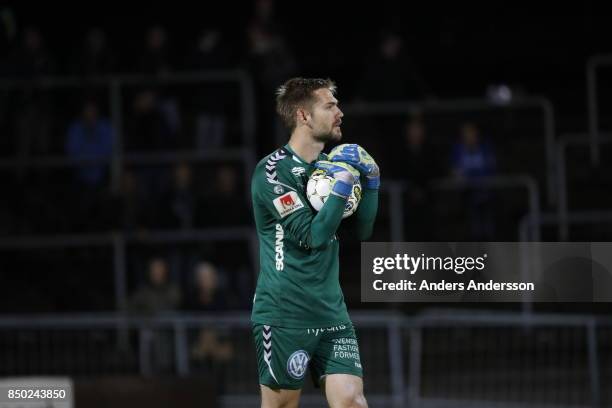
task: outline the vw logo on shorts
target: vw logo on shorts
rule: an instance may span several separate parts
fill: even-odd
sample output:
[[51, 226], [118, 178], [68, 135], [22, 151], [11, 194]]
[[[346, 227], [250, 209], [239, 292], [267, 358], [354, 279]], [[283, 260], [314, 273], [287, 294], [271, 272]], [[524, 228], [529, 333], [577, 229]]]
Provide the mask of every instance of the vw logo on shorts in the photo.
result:
[[305, 374], [309, 359], [308, 354], [303, 350], [298, 350], [292, 354], [289, 358], [287, 362], [287, 371], [291, 377], [298, 380], [303, 378]]

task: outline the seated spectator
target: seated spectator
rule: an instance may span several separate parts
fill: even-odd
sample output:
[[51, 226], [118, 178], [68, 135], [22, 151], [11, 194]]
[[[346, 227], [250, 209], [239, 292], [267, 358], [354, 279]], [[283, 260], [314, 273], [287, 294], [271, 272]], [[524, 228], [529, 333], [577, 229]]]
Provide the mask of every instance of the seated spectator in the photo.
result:
[[[494, 175], [495, 169], [495, 156], [489, 143], [481, 140], [479, 129], [475, 124], [468, 122], [461, 126], [461, 141], [456, 143], [453, 148], [451, 162], [454, 176], [468, 182], [477, 182], [480, 178]], [[493, 196], [490, 189], [472, 186], [465, 194], [471, 233], [470, 239], [477, 240], [491, 240], [494, 235], [494, 207]]]
[[54, 57], [48, 50], [45, 44], [44, 37], [36, 26], [28, 26], [23, 30], [21, 46], [9, 57], [8, 68], [8, 76], [14, 77], [16, 76], [24, 78], [34, 78], [42, 76], [50, 75], [56, 72], [57, 65]]
[[[255, 104], [257, 119], [257, 133], [263, 135], [274, 135], [278, 130], [273, 104], [267, 102], [274, 99], [274, 90], [288, 78], [294, 76], [299, 69], [295, 54], [287, 40], [281, 33], [272, 30], [269, 25], [254, 19], [246, 28], [247, 44], [247, 50], [243, 64], [243, 68], [249, 72], [252, 78], [255, 92]], [[258, 147], [264, 151], [271, 149], [272, 137], [262, 138]]]
[[[149, 317], [154, 317], [161, 314], [174, 311], [180, 307], [181, 295], [179, 288], [168, 279], [168, 264], [163, 258], [153, 258], [149, 263], [148, 282], [140, 286], [129, 299], [127, 310], [131, 313]], [[153, 328], [144, 339], [149, 343], [151, 370], [157, 373], [166, 373], [172, 370], [173, 360], [173, 341], [172, 334], [166, 330], [157, 330]]]
[[115, 193], [111, 196], [109, 208], [106, 215], [105, 222], [107, 226], [111, 226], [127, 233], [143, 233], [146, 229], [154, 227], [153, 223], [156, 218], [152, 208], [153, 206], [146, 195], [137, 175], [131, 170], [125, 170], [122, 174], [119, 191]]
[[453, 172], [455, 176], [467, 180], [474, 180], [480, 177], [490, 176], [494, 173], [496, 160], [491, 145], [486, 142], [481, 140], [479, 128], [473, 123], [467, 122], [461, 126], [461, 140], [453, 146], [452, 161]]
[[407, 190], [404, 233], [407, 241], [420, 241], [432, 239], [434, 217], [432, 211], [432, 202], [430, 182], [441, 174], [441, 167], [436, 153], [427, 138], [425, 126], [419, 117], [408, 120], [405, 126], [404, 144], [401, 149], [394, 150], [396, 155], [394, 176], [408, 182]]
[[[88, 159], [106, 159], [110, 160], [112, 154], [113, 144], [113, 131], [109, 120], [105, 118], [100, 118], [98, 105], [95, 101], [89, 100], [84, 104], [80, 118], [72, 122], [69, 128], [65, 147], [68, 157], [73, 160]], [[79, 182], [89, 187], [98, 187], [104, 182], [109, 164], [107, 163], [96, 163], [79, 165], [76, 171], [76, 177]]]
[[108, 200], [108, 177], [113, 148], [113, 131], [109, 120], [100, 117], [97, 102], [90, 100], [83, 105], [81, 117], [70, 124], [65, 143], [65, 150], [68, 158], [76, 161], [83, 160], [102, 161], [77, 163], [74, 168], [74, 182], [72, 194], [76, 199], [69, 201], [73, 205], [69, 222], [73, 231], [93, 231], [109, 227], [103, 224], [104, 212], [107, 211], [106, 204]]
[[432, 97], [429, 88], [419, 73], [416, 66], [410, 57], [404, 53], [404, 42], [401, 36], [392, 32], [383, 32], [378, 47], [372, 55], [368, 56], [366, 63], [366, 68], [361, 76], [360, 86], [357, 90], [356, 100], [369, 102], [390, 101], [420, 100]]
[[155, 315], [160, 313], [173, 311], [179, 308], [181, 299], [181, 294], [179, 288], [168, 279], [168, 265], [164, 259], [160, 258], [154, 258], [149, 261], [148, 281], [137, 289], [129, 299], [128, 310], [134, 313], [149, 315]]
[[[153, 152], [168, 152], [176, 149], [179, 143], [178, 139], [179, 123], [177, 106], [170, 100], [165, 100], [152, 88], [140, 90], [135, 96], [132, 102], [132, 110], [130, 115], [126, 118], [124, 146], [126, 152], [139, 154]], [[157, 201], [162, 193], [162, 184], [158, 181], [163, 178], [167, 171], [166, 167], [161, 165], [139, 166], [137, 173], [145, 192], [152, 200]]]
[[[14, 123], [14, 141], [17, 155], [22, 161], [34, 155], [49, 155], [54, 151], [52, 133], [54, 122], [54, 95], [47, 90], [33, 86], [29, 87], [18, 88], [11, 96], [10, 105], [16, 110], [10, 114]], [[30, 26], [23, 29], [21, 44], [8, 58], [6, 72], [9, 77], [17, 77], [25, 79], [37, 79], [55, 74], [57, 67], [54, 57], [45, 44], [45, 37], [37, 27]], [[25, 168], [19, 168], [19, 177], [25, 176]]]
[[144, 89], [136, 94], [132, 103], [132, 111], [126, 122], [126, 128], [125, 149], [129, 152], [158, 151], [173, 147], [174, 143], [174, 133], [171, 125], [163, 113], [161, 107], [161, 101], [157, 92], [152, 89]]
[[218, 168], [212, 192], [207, 193], [206, 201], [201, 213], [202, 225], [206, 227], [215, 226], [233, 226], [248, 225], [250, 222], [250, 214], [245, 204], [245, 200], [240, 196], [243, 192], [239, 185], [239, 177], [235, 166], [228, 165], [222, 165]]
[[147, 32], [145, 42], [145, 48], [138, 62], [137, 69], [139, 73], [154, 74], [161, 75], [166, 74], [172, 71], [169, 55], [167, 34], [165, 29], [160, 26], [152, 26]]
[[185, 306], [188, 310], [209, 311], [222, 311], [227, 310], [228, 306], [227, 294], [223, 293], [218, 270], [214, 265], [208, 262], [199, 262], [194, 269], [194, 281], [195, 287], [188, 299]]
[[[234, 352], [230, 339], [230, 332], [211, 328], [204, 328], [199, 331], [192, 344], [191, 349], [192, 362], [195, 370], [212, 371], [216, 373], [224, 368], [224, 364], [228, 362], [233, 356]], [[190, 310], [213, 312], [227, 311], [227, 295], [222, 291], [217, 268], [213, 264], [206, 262], [199, 262], [195, 268], [195, 289], [186, 306]]]
[[91, 28], [85, 37], [82, 49], [74, 58], [72, 72], [78, 75], [87, 76], [94, 76], [107, 75], [117, 71], [117, 59], [115, 54], [108, 44], [105, 32], [99, 28]]
[[[195, 129], [195, 148], [202, 151], [221, 147], [226, 144], [228, 121], [226, 112], [230, 110], [234, 101], [232, 94], [227, 91], [227, 84], [219, 83], [206, 83], [194, 87], [192, 101], [197, 110]], [[194, 70], [201, 71], [227, 69], [231, 67], [230, 47], [223, 43], [223, 37], [221, 31], [210, 29], [202, 32], [198, 38], [195, 48], [188, 62], [188, 70]]]
[[198, 205], [198, 195], [192, 181], [192, 174], [191, 167], [185, 163], [180, 163], [175, 167], [170, 188], [163, 193], [161, 204], [161, 223], [163, 227], [174, 229], [192, 229], [194, 226], [194, 221], [195, 211]]
[[216, 29], [204, 29], [197, 38], [196, 43], [188, 62], [188, 68], [198, 70], [205, 70], [226, 69], [230, 67], [230, 59], [229, 47], [223, 45], [223, 37], [222, 32]]

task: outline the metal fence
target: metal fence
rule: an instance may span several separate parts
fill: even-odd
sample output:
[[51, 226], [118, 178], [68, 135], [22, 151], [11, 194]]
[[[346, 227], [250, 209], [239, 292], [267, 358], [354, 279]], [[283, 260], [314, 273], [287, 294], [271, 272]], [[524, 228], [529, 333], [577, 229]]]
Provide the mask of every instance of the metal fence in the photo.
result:
[[[112, 282], [115, 310], [125, 310], [128, 294], [128, 258], [127, 253], [129, 244], [169, 244], [212, 242], [225, 244], [235, 242], [244, 243], [249, 250], [244, 255], [244, 259], [255, 274], [259, 264], [257, 239], [253, 228], [249, 226], [240, 227], [181, 230], [150, 230], [145, 235], [121, 232], [97, 234], [80, 234], [47, 236], [43, 235], [0, 238], [0, 253], [7, 251], [32, 251], [44, 249], [108, 248], [109, 263], [112, 267]], [[539, 190], [534, 180], [527, 176], [499, 176], [487, 178], [474, 182], [459, 181], [451, 179], [443, 179], [435, 181], [432, 186], [434, 190], [443, 192], [462, 191], [472, 188], [487, 189], [523, 189], [528, 193], [524, 208], [531, 225], [530, 236], [533, 240], [538, 240], [540, 223], [539, 218], [540, 199]], [[409, 187], [406, 183], [390, 181], [383, 185], [382, 193], [388, 196], [388, 223], [385, 227], [389, 234], [385, 239], [396, 242], [401, 242], [405, 239], [403, 232], [405, 207], [403, 201], [403, 197]], [[519, 219], [516, 230], [520, 231]], [[523, 237], [519, 234], [516, 239]]]
[[[113, 129], [113, 151], [111, 157], [102, 161], [110, 166], [110, 180], [113, 190], [118, 191], [122, 173], [126, 164], [138, 165], [151, 164], [177, 163], [182, 160], [189, 161], [213, 161], [221, 159], [240, 160], [245, 163], [245, 179], [248, 179], [255, 164], [254, 154], [256, 125], [254, 91], [250, 76], [244, 70], [225, 70], [223, 71], [211, 71], [176, 73], [155, 76], [147, 75], [120, 75], [96, 77], [85, 79], [77, 77], [43, 77], [35, 80], [7, 79], [0, 80], [0, 92], [4, 92], [35, 89], [40, 90], [69, 90], [99, 87], [107, 91], [110, 108], [110, 119]], [[177, 85], [190, 86], [221, 82], [236, 84], [240, 90], [239, 99], [234, 102], [240, 113], [240, 133], [241, 139], [239, 148], [223, 148], [205, 152], [174, 152], [162, 154], [149, 153], [125, 154], [124, 143], [124, 102], [126, 89], [135, 86], [162, 86]], [[36, 167], [40, 168], [57, 167], [71, 167], [84, 164], [63, 156], [54, 157], [21, 157], [17, 160], [11, 159], [0, 159], [0, 167]]]
[[600, 96], [598, 84], [598, 70], [604, 67], [612, 66], [612, 55], [596, 55], [589, 58], [586, 65], [587, 100], [589, 141], [591, 158], [591, 162], [595, 165], [600, 164], [600, 138], [601, 134], [600, 123], [600, 113], [598, 97]]
[[[452, 310], [428, 311], [414, 317], [405, 317], [395, 313], [363, 312], [353, 314], [352, 318], [357, 330], [364, 369], [365, 391], [371, 407], [602, 407], [611, 405], [612, 321], [591, 316], [530, 314], [507, 312], [471, 312]], [[213, 376], [219, 380], [218, 391], [224, 406], [255, 406], [258, 400], [257, 370], [248, 314], [240, 313], [217, 315], [169, 315], [146, 319], [119, 315], [81, 315], [50, 317], [0, 317], [0, 376], [27, 376], [40, 375], [84, 377], [120, 374], [198, 376]], [[307, 380], [304, 392], [303, 406], [320, 406], [323, 402], [321, 394]]]
[[[597, 157], [597, 163], [601, 155], [601, 145], [606, 144], [608, 145], [612, 143], [612, 137], [607, 133], [597, 132], [596, 143], [592, 137], [589, 141], [586, 134], [568, 134], [560, 137], [557, 146], [556, 158], [558, 171], [556, 176], [557, 178], [557, 189], [559, 198], [557, 208], [559, 239], [565, 241], [569, 240], [570, 193], [571, 189], [568, 186], [568, 167], [567, 152], [570, 147], [589, 145], [591, 157]], [[599, 208], [594, 210], [601, 210]], [[596, 147], [594, 148], [594, 142]]]
[[542, 97], [526, 97], [503, 103], [497, 103], [484, 99], [472, 99], [438, 100], [419, 102], [368, 103], [359, 103], [349, 104], [343, 107], [344, 113], [357, 117], [363, 117], [401, 115], [407, 115], [413, 112], [430, 113], [484, 113], [494, 111], [512, 111], [522, 109], [530, 109], [537, 110], [541, 115], [542, 126], [543, 130], [542, 138], [546, 156], [542, 158], [545, 165], [545, 172], [546, 194], [549, 203], [556, 204], [555, 165], [555, 120], [554, 107], [549, 99]]

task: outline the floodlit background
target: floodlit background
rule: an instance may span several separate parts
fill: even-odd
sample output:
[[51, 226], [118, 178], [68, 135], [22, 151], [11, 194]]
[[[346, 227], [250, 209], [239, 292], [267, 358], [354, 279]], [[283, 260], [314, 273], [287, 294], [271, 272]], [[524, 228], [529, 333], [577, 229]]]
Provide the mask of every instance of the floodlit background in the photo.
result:
[[[364, 5], [308, 2], [296, 5], [270, 0], [216, 4], [144, 6], [132, 9], [102, 4], [81, 4], [60, 9], [55, 5], [0, 4], [0, 381], [58, 381], [73, 385], [72, 407], [134, 406], [233, 407], [258, 406], [258, 386], [249, 315], [258, 269], [258, 253], [250, 202], [250, 175], [258, 160], [286, 142], [288, 135], [274, 116], [274, 89], [292, 76], [329, 77], [338, 82], [344, 141], [362, 144], [376, 159], [383, 173], [380, 206], [373, 241], [610, 241], [612, 236], [611, 184], [612, 72], [611, 16], [590, 2], [562, 9], [555, 5], [540, 11], [499, 1], [479, 9], [379, 2]], [[371, 407], [602, 407], [612, 405], [612, 321], [607, 319], [605, 304], [377, 304], [360, 302], [359, 244], [341, 232], [341, 285], [359, 337], [368, 400]], [[307, 382], [302, 405], [322, 406], [321, 394]]]

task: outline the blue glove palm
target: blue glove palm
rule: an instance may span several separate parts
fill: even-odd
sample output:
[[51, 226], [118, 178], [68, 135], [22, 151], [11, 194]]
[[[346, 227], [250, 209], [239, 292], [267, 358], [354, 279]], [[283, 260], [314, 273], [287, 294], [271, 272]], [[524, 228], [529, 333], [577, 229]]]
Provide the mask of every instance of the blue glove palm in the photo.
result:
[[322, 160], [315, 163], [315, 168], [323, 170], [335, 179], [335, 182], [332, 187], [332, 192], [345, 198], [346, 198], [351, 194], [355, 178], [358, 177], [354, 169], [344, 163], [333, 163], [329, 161]]
[[342, 162], [347, 163], [356, 168], [366, 179], [365, 187], [369, 189], [378, 189], [380, 184], [380, 171], [378, 166], [372, 157], [363, 148], [356, 144], [344, 144], [338, 146], [331, 151], [328, 158], [333, 162]]

